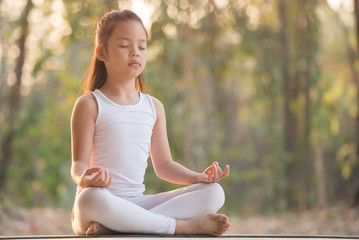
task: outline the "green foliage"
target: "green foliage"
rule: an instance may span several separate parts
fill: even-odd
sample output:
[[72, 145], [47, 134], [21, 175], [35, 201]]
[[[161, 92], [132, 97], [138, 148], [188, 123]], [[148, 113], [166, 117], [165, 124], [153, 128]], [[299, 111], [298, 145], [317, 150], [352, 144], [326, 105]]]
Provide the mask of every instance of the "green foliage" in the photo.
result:
[[[196, 171], [202, 171], [215, 160], [223, 167], [228, 163], [231, 168], [230, 176], [221, 182], [228, 196], [224, 212], [235, 214], [273, 213], [289, 209], [288, 189], [298, 190], [294, 197], [300, 203], [309, 207], [316, 206], [318, 198], [315, 186], [317, 182], [313, 167], [316, 159], [314, 152], [319, 148], [323, 149], [328, 200], [335, 203], [348, 195], [349, 183], [358, 164], [355, 151], [356, 137], [353, 131], [358, 108], [354, 103], [357, 93], [352, 82], [347, 80], [350, 74], [345, 50], [341, 42], [346, 41], [324, 3], [313, 5], [313, 1], [306, 1], [302, 9], [301, 3], [294, 1], [287, 5], [287, 29], [281, 29], [278, 14], [278, 0], [239, 1], [229, 0], [226, 6], [215, 5], [217, 1], [148, 1], [155, 5], [154, 20], [150, 31], [149, 60], [144, 74], [147, 91], [162, 101], [166, 109], [168, 134], [172, 155], [175, 160]], [[33, 13], [43, 14], [43, 38], [28, 43], [29, 65], [25, 71], [31, 83], [23, 93], [23, 104], [20, 117], [13, 125], [15, 136], [12, 148], [13, 160], [8, 175], [6, 200], [28, 206], [60, 206], [71, 207], [76, 187], [70, 177], [71, 154], [70, 139], [70, 116], [93, 51], [93, 41], [94, 23], [105, 9], [112, 9], [128, 1], [62, 1], [64, 10], [62, 17], [68, 28], [59, 32], [59, 40], [51, 46], [49, 37], [57, 29], [48, 23], [54, 11], [53, 1], [46, 1], [40, 6], [34, 6]], [[295, 96], [291, 98], [290, 108], [297, 122], [296, 149], [292, 153], [286, 149], [286, 137], [284, 104], [286, 91], [282, 72], [284, 55], [281, 35], [283, 31], [288, 38], [290, 55], [289, 64], [290, 79], [295, 82]], [[178, 186], [161, 181], [156, 177], [150, 161], [145, 180], [147, 194], [170, 190]], [[3, 46], [14, 45], [17, 33], [6, 28], [0, 30], [5, 37], [1, 37], [2, 59], [8, 53]], [[306, 77], [310, 78], [309, 95], [310, 103], [308, 120], [304, 118], [306, 102], [305, 83]], [[0, 110], [3, 111], [3, 96], [11, 86], [1, 79], [0, 86]], [[2, 60], [1, 73], [14, 66], [10, 59]], [[294, 165], [298, 168], [294, 177], [288, 173], [289, 166]], [[347, 23], [346, 27], [352, 39], [354, 35], [353, 26]], [[7, 126], [0, 115], [0, 132]], [[310, 141], [309, 154], [305, 154], [306, 140]], [[15, 20], [7, 20], [12, 27], [18, 24]], [[42, 30], [30, 28], [33, 32]]]

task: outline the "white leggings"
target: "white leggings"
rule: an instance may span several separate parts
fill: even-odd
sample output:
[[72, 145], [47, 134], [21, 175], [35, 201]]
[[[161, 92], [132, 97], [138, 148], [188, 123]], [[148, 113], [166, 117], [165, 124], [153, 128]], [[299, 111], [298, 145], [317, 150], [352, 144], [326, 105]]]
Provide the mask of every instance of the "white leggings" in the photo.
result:
[[154, 195], [141, 195], [136, 197], [126, 198], [122, 198], [114, 195], [107, 190], [102, 188], [90, 187], [83, 190], [78, 194], [75, 200], [73, 212], [72, 226], [75, 233], [79, 235], [85, 234], [91, 222], [97, 222], [107, 228], [117, 232], [132, 233], [163, 234], [174, 234], [176, 225], [176, 219], [189, 219], [217, 212], [223, 206], [225, 197], [222, 187], [216, 183], [205, 184], [201, 183], [185, 187], [175, 190]]

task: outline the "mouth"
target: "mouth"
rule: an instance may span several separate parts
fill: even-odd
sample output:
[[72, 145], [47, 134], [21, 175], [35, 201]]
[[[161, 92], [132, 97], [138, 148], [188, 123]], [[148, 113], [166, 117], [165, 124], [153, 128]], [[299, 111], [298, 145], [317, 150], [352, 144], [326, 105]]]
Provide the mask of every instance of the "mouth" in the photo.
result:
[[135, 66], [139, 67], [142, 65], [137, 61], [133, 61], [128, 64], [130, 66]]

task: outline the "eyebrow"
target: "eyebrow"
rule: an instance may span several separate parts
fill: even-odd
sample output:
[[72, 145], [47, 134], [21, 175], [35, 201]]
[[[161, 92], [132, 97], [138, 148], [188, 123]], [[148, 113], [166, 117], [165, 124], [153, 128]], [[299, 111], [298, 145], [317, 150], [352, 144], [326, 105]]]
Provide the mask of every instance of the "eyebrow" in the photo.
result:
[[[124, 37], [118, 37], [117, 40], [125, 40], [130, 41], [131, 39]], [[141, 42], [147, 42], [147, 40], [145, 39], [140, 39]]]

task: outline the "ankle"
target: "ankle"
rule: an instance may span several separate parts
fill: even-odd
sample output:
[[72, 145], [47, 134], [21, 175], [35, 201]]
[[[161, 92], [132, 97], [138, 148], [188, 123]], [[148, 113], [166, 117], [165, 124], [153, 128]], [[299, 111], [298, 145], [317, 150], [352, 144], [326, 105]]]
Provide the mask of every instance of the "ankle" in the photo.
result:
[[188, 232], [190, 232], [188, 228], [190, 227], [188, 223], [188, 220], [178, 220], [177, 218], [176, 223], [175, 234], [181, 234], [185, 235], [190, 233]]

